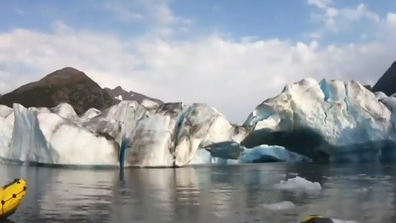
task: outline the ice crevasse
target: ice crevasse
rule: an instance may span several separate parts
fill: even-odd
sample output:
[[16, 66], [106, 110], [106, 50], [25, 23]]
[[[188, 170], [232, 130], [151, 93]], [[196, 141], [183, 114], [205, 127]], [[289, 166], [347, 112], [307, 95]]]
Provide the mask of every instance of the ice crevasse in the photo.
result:
[[0, 106], [0, 157], [5, 161], [67, 165], [97, 165], [131, 167], [171, 167], [198, 164], [220, 163], [225, 164], [267, 162], [309, 162], [314, 161], [345, 162], [392, 159], [395, 142], [395, 130], [393, 110], [396, 104], [396, 98], [387, 96], [380, 92], [374, 94], [358, 83], [323, 79], [321, 83], [308, 78], [287, 86], [278, 96], [265, 100], [251, 113], [243, 125], [231, 124], [219, 111], [205, 104], [166, 103], [161, 105], [152, 102], [139, 104], [133, 101], [123, 101], [103, 111], [92, 108], [79, 117], [69, 104], [63, 103], [54, 108], [27, 108], [15, 103], [13, 107]]

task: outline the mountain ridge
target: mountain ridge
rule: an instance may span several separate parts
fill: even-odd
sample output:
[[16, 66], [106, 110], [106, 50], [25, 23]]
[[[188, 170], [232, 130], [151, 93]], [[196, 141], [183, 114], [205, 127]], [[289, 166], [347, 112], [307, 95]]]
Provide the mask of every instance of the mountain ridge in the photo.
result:
[[389, 96], [395, 93], [396, 93], [396, 61], [392, 63], [392, 64], [378, 80], [374, 86], [372, 87], [372, 91], [375, 92], [381, 91], [382, 92]]
[[136, 101], [137, 102], [140, 104], [141, 103], [145, 100], [148, 100], [153, 101], [159, 104], [163, 104], [164, 103], [162, 100], [145, 95], [137, 92], [124, 90], [121, 86], [114, 87], [116, 88], [111, 89], [107, 87], [103, 88], [106, 91], [114, 98], [119, 101], [124, 100]]
[[[100, 110], [104, 110], [115, 104], [119, 103], [120, 100], [115, 99], [110, 88], [103, 88], [82, 71], [72, 67], [64, 67], [64, 68], [57, 70], [46, 75], [42, 78], [36, 81], [24, 84], [9, 92], [0, 96], [0, 104], [12, 107], [14, 103], [18, 103], [26, 107], [54, 107], [63, 102], [70, 104], [73, 107], [77, 114], [82, 114], [92, 107]], [[161, 100], [149, 97], [136, 92], [129, 91], [139, 96], [138, 104], [145, 99], [155, 101], [162, 104]], [[120, 87], [123, 91], [127, 92]]]

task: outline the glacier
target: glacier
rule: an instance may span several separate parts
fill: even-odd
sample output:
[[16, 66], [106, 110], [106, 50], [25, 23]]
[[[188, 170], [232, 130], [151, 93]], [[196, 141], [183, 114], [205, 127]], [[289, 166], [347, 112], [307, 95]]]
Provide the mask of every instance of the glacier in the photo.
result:
[[346, 82], [338, 80], [323, 80], [319, 82], [313, 79], [304, 79], [293, 84], [286, 86], [278, 96], [266, 100], [256, 107], [245, 122], [245, 125], [252, 125], [254, 129], [251, 133], [241, 144], [248, 147], [264, 144], [283, 146], [290, 150], [317, 160], [332, 162], [386, 161], [393, 152], [395, 145], [395, 134], [394, 119], [392, 111], [393, 97], [386, 97], [383, 93], [373, 94], [362, 85], [355, 81]]
[[19, 104], [14, 104], [12, 108], [0, 104], [0, 159], [5, 162], [33, 163], [63, 165], [131, 167], [179, 167], [189, 165], [228, 164], [279, 162], [293, 163], [304, 162], [345, 162], [390, 161], [396, 160], [395, 113], [396, 97], [388, 96], [381, 92], [373, 93], [357, 82], [324, 79], [319, 82], [313, 79], [308, 78], [286, 86], [279, 95], [261, 102], [252, 112], [241, 126], [229, 122], [224, 115], [214, 108], [204, 103], [187, 104], [179, 102], [159, 104], [148, 101], [140, 104], [134, 101], [122, 101], [103, 111], [91, 108], [79, 117], [70, 104], [62, 103], [52, 108], [26, 108]]

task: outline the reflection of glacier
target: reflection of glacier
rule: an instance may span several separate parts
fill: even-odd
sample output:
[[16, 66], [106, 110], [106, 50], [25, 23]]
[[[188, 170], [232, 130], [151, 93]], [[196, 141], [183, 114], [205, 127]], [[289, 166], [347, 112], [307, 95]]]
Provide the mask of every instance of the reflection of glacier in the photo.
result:
[[108, 214], [101, 209], [108, 209], [109, 204], [113, 198], [113, 192], [112, 190], [113, 184], [118, 178], [117, 174], [114, 174], [114, 171], [97, 171], [81, 170], [59, 169], [51, 169], [47, 168], [52, 174], [50, 181], [45, 187], [46, 193], [41, 196], [39, 201], [40, 205], [40, 209], [39, 214], [42, 216], [57, 216], [57, 218], [66, 219], [73, 217], [80, 216], [85, 219], [95, 220], [95, 217], [101, 216], [101, 222], [106, 220], [103, 218], [108, 218]]
[[169, 167], [199, 164], [219, 163], [224, 164], [266, 162], [298, 162], [313, 161], [341, 162], [380, 161], [396, 160], [395, 145], [395, 130], [393, 110], [396, 104], [396, 99], [380, 93], [373, 94], [357, 82], [329, 81], [323, 79], [320, 83], [311, 79], [305, 79], [299, 82], [286, 86], [282, 93], [261, 103], [249, 116], [242, 126], [232, 124], [217, 110], [205, 104], [166, 103], [162, 105], [151, 103], [138, 104], [131, 101], [123, 101], [102, 112], [92, 108], [79, 117], [69, 104], [63, 103], [54, 108], [25, 108], [17, 103], [11, 108], [0, 106], [0, 155], [5, 161], [30, 162], [49, 164], [74, 165], [88, 165], [152, 167]]
[[[126, 169], [123, 183], [119, 182], [117, 170], [94, 171], [86, 170], [73, 170], [61, 168], [25, 167], [9, 165], [0, 167], [1, 183], [5, 184], [16, 177], [24, 177], [28, 183], [28, 193], [21, 207], [11, 219], [17, 222], [206, 222], [253, 222], [295, 222], [297, 218], [312, 214], [325, 215], [330, 209], [339, 214], [330, 217], [355, 220], [359, 222], [394, 222], [390, 217], [395, 215], [395, 188], [391, 176], [395, 175], [395, 169], [392, 165], [380, 170], [373, 165], [339, 168], [333, 168], [329, 165], [316, 169], [312, 174], [310, 165], [301, 165], [297, 171], [295, 165], [249, 165], [228, 167], [224, 166], [213, 166], [200, 168], [154, 169]], [[315, 182], [313, 174], [326, 177], [320, 177], [323, 188], [320, 195], [299, 194], [286, 191], [274, 189], [274, 184], [285, 178], [284, 174], [290, 170]], [[276, 216], [281, 219], [268, 220], [263, 204], [268, 203], [276, 203], [285, 200], [293, 202], [297, 207], [294, 212]], [[357, 175], [365, 172], [371, 175]], [[365, 188], [373, 188], [367, 191], [361, 190]]]

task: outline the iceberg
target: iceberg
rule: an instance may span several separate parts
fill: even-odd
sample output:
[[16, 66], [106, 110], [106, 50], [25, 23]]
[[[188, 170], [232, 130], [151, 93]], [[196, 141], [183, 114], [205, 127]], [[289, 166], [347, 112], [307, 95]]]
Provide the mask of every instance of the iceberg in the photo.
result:
[[177, 166], [183, 166], [190, 163], [196, 155], [198, 148], [215, 143], [231, 140], [239, 142], [248, 134], [248, 129], [233, 125], [227, 121], [223, 115], [213, 108], [205, 104], [201, 104], [185, 105], [181, 103], [166, 103], [157, 108], [154, 114], [148, 114], [137, 121], [137, 125], [131, 134], [125, 150], [125, 166], [164, 166], [168, 167]]
[[250, 125], [253, 129], [241, 144], [248, 147], [264, 144], [283, 146], [290, 150], [307, 156], [315, 160], [322, 160], [330, 162], [345, 162], [378, 161], [389, 158], [388, 153], [395, 148], [395, 131], [392, 112], [389, 108], [392, 103], [385, 102], [392, 99], [384, 98], [380, 93], [376, 95], [357, 82], [353, 81], [347, 82], [336, 80], [329, 80], [323, 79], [320, 83], [312, 79], [304, 79], [299, 82], [286, 86], [280, 95], [266, 100], [258, 106], [249, 116], [244, 125]]
[[200, 148], [197, 152], [194, 158], [190, 163], [195, 165], [200, 164], [232, 164], [255, 163], [280, 162], [292, 163], [307, 162], [311, 162], [313, 160], [303, 155], [288, 151], [286, 148], [279, 146], [274, 146], [262, 145], [252, 148], [246, 148], [234, 142], [223, 142], [221, 143], [217, 143], [205, 148]]
[[318, 81], [311, 79], [304, 79], [285, 87], [278, 96], [265, 100], [254, 109], [242, 125], [231, 124], [224, 115], [211, 106], [202, 103], [186, 104], [179, 102], [159, 104], [151, 101], [145, 101], [140, 104], [134, 101], [122, 101], [103, 111], [91, 108], [79, 117], [69, 104], [62, 103], [53, 108], [26, 108], [19, 104], [14, 104], [13, 109], [0, 105], [0, 156], [2, 160], [19, 162], [67, 165], [98, 165], [123, 167], [179, 167], [188, 165], [281, 162], [293, 163], [302, 162], [351, 162], [396, 160], [395, 115], [396, 98], [379, 92], [373, 93], [357, 82], [353, 81], [327, 80]]
[[38, 117], [31, 111], [18, 104], [14, 104], [14, 116], [15, 114], [14, 126], [11, 144], [11, 148], [7, 157], [10, 160], [26, 162], [27, 161], [45, 163], [57, 163], [59, 159], [59, 155], [47, 142], [42, 131], [39, 126]]
[[302, 162], [312, 162], [312, 159], [294, 152], [289, 151], [285, 148], [280, 146], [275, 146], [261, 145], [250, 149], [245, 149], [240, 158], [242, 163], [255, 163], [278, 162], [297, 163]]
[[293, 203], [289, 201], [280, 201], [282, 202], [268, 204], [264, 204], [263, 207], [268, 210], [273, 211], [282, 211], [286, 210], [295, 209], [296, 207], [297, 206]]
[[312, 182], [303, 178], [296, 176], [295, 178], [291, 178], [285, 181], [283, 180], [278, 183], [274, 185], [274, 188], [281, 190], [285, 190], [289, 191], [298, 192], [316, 193], [321, 191], [322, 187], [318, 182]]
[[13, 133], [14, 123], [14, 116], [13, 109], [3, 105], [0, 105], [0, 157], [4, 157], [8, 154], [10, 146]]
[[14, 104], [13, 108], [15, 119], [12, 135], [11, 145], [8, 151], [1, 157], [6, 160], [33, 163], [71, 165], [109, 165], [118, 166], [118, 161], [119, 146], [114, 139], [103, 134], [93, 132], [88, 129], [81, 126], [69, 119], [66, 119], [55, 113], [44, 111], [38, 112], [38, 110], [25, 108], [18, 104]]

